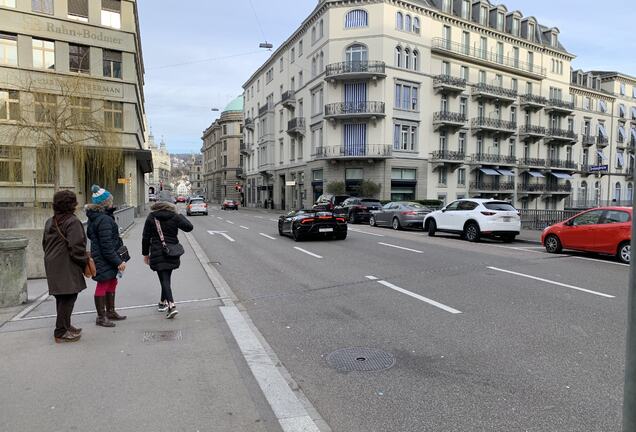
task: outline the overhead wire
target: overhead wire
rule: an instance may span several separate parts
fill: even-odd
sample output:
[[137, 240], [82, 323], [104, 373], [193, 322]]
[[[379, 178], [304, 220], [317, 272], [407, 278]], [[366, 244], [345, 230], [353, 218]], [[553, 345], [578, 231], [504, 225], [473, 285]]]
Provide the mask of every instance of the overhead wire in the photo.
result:
[[146, 70], [156, 70], [169, 68], [182, 66], [187, 65], [207, 62], [226, 59], [257, 54], [262, 52], [262, 49], [257, 51], [253, 51], [242, 53], [216, 57], [202, 59], [165, 65], [154, 67], [149, 68]]

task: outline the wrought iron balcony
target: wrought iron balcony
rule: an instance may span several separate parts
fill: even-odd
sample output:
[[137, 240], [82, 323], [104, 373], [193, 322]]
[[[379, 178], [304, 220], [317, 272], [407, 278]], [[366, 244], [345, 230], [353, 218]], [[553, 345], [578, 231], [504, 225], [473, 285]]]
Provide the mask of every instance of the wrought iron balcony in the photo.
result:
[[545, 159], [535, 158], [523, 158], [519, 160], [519, 164], [522, 166], [535, 167], [540, 167], [542, 168], [546, 166], [546, 161]]
[[462, 127], [466, 125], [467, 119], [465, 114], [446, 111], [441, 111], [433, 113], [433, 124], [437, 130], [442, 127]]
[[470, 182], [469, 186], [469, 190], [475, 191], [492, 192], [507, 192], [511, 193], [515, 190], [514, 182], [496, 182], [492, 183], [488, 182]]
[[481, 83], [472, 86], [472, 93], [473, 97], [478, 98], [495, 100], [500, 102], [507, 103], [512, 103], [516, 101], [517, 97], [517, 91], [512, 89], [505, 88], [503, 87]]
[[248, 144], [244, 143], [241, 143], [240, 146], [240, 153], [247, 155], [250, 153], [250, 149]]
[[267, 103], [266, 104], [260, 107], [259, 108], [259, 116], [261, 116], [271, 111], [273, 112], [274, 106], [273, 108], [273, 104]]
[[386, 77], [385, 68], [385, 62], [379, 61], [346, 61], [343, 62], [326, 65], [326, 79], [331, 80], [367, 79], [376, 79]]
[[325, 105], [325, 118], [337, 119], [338, 118], [344, 119], [353, 118], [370, 118], [385, 117], [385, 103], [377, 101], [362, 101], [360, 102], [342, 102], [329, 104]]
[[518, 189], [520, 192], [529, 193], [541, 193], [546, 190], [546, 186], [545, 184], [533, 183], [527, 183], [523, 184], [519, 184]]
[[596, 144], [597, 140], [597, 137], [592, 135], [583, 135], [581, 139], [582, 145], [586, 147], [592, 146], [592, 145]]
[[254, 130], [254, 122], [252, 118], [248, 117], [244, 119], [244, 126], [245, 128], [250, 130]]
[[572, 192], [572, 188], [571, 184], [566, 184], [548, 183], [546, 186], [546, 190], [547, 192], [556, 193], [570, 193]]
[[492, 67], [515, 72], [529, 77], [541, 79], [546, 76], [546, 72], [545, 68], [532, 64], [521, 61], [513, 57], [504, 56], [492, 51], [487, 50], [483, 50], [466, 45], [458, 43], [442, 38], [433, 38], [431, 50], [435, 52], [441, 52], [456, 57], [464, 59], [469, 58], [472, 62], [484, 64]]
[[541, 126], [527, 124], [520, 126], [519, 132], [520, 136], [527, 138], [534, 138], [539, 139], [545, 137], [547, 132], [545, 127]]
[[492, 132], [504, 134], [513, 134], [517, 128], [517, 124], [514, 122], [499, 119], [495, 119], [486, 117], [479, 117], [471, 119], [471, 126], [474, 132], [480, 131], [483, 132]]
[[391, 145], [361, 145], [347, 145], [325, 146], [315, 148], [311, 158], [316, 160], [333, 159], [386, 159], [392, 157], [392, 153], [393, 149]]
[[538, 110], [546, 106], [547, 102], [546, 98], [541, 96], [530, 94], [525, 94], [520, 96], [520, 106], [527, 109]]
[[570, 142], [576, 142], [578, 139], [578, 135], [573, 131], [564, 129], [554, 128], [548, 128], [546, 135], [546, 141], [557, 141], [569, 143]]
[[516, 158], [515, 156], [495, 154], [477, 153], [472, 155], [472, 159], [474, 162], [492, 164], [512, 165], [516, 164]]
[[243, 169], [242, 168], [238, 168], [237, 170], [236, 168], [235, 176], [240, 179], [245, 178], [245, 173]]
[[304, 135], [306, 130], [306, 125], [305, 118], [297, 117], [292, 119], [288, 121], [287, 133], [291, 135], [296, 134]]
[[453, 92], [458, 93], [463, 92], [466, 88], [466, 80], [461, 78], [454, 77], [449, 75], [439, 75], [433, 78], [433, 87], [436, 91], [443, 92]]
[[282, 94], [281, 101], [282, 105], [288, 108], [294, 108], [296, 103], [295, 91], [293, 90], [288, 90]]
[[606, 137], [599, 135], [597, 138], [597, 140], [596, 144], [598, 148], [604, 148], [608, 146], [609, 144], [609, 139]]
[[548, 159], [547, 162], [546, 166], [550, 168], [556, 168], [572, 170], [577, 170], [577, 165], [575, 161], [569, 160], [552, 159]]
[[596, 165], [591, 165], [588, 163], [583, 163], [585, 164], [581, 164], [578, 171], [581, 175], [586, 176], [587, 176], [594, 173], [606, 173], [609, 171], [605, 170], [600, 171], [596, 168]]
[[431, 153], [430, 160], [437, 162], [449, 162], [460, 163], [464, 162], [466, 156], [464, 152], [453, 151], [445, 150], [436, 151]]
[[545, 107], [545, 112], [553, 112], [557, 114], [569, 115], [574, 112], [574, 103], [562, 100], [561, 99], [549, 98]]

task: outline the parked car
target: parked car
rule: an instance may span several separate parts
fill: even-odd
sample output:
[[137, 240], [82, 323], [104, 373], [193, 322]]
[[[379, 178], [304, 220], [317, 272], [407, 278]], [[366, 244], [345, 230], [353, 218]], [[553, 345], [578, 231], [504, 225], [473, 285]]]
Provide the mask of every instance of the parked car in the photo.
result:
[[344, 195], [322, 194], [317, 200], [312, 209], [319, 210], [326, 210], [331, 211], [337, 206], [341, 205], [349, 197], [348, 195]]
[[185, 203], [186, 201], [186, 197], [181, 195], [179, 195], [176, 200], [179, 203]]
[[193, 197], [195, 198], [190, 198], [188, 203], [186, 207], [186, 212], [189, 217], [195, 214], [199, 214], [208, 215], [208, 206], [205, 202], [203, 198], [199, 197]]
[[221, 207], [222, 210], [238, 210], [239, 205], [238, 201], [230, 199], [225, 199], [222, 204]]
[[559, 253], [564, 249], [569, 249], [615, 256], [623, 263], [630, 263], [631, 257], [631, 229], [632, 209], [628, 207], [601, 207], [582, 212], [564, 221], [548, 227], [544, 230], [541, 236], [541, 242], [548, 253]]
[[421, 228], [423, 223], [424, 217], [432, 211], [432, 210], [420, 204], [412, 202], [391, 202], [386, 204], [379, 210], [372, 211], [369, 223], [372, 226], [390, 226], [396, 230], [404, 228]]
[[293, 211], [285, 215], [280, 216], [278, 222], [278, 231], [281, 236], [289, 235], [296, 241], [300, 241], [310, 236], [334, 238], [338, 240], [344, 240], [347, 236], [347, 222], [345, 218], [334, 214], [333, 212], [312, 209], [310, 210], [303, 210]]
[[371, 216], [371, 212], [375, 210], [379, 210], [383, 207], [381, 203], [378, 199], [368, 198], [350, 197], [334, 208], [334, 213], [346, 217], [348, 221], [354, 224], [360, 222], [368, 222]]
[[499, 238], [505, 242], [512, 242], [520, 232], [521, 226], [519, 211], [508, 202], [491, 199], [462, 199], [453, 202], [439, 210], [427, 215], [424, 221], [424, 230], [429, 232], [429, 236], [433, 236], [438, 232], [443, 232], [459, 234], [468, 241], [477, 242], [483, 237]]

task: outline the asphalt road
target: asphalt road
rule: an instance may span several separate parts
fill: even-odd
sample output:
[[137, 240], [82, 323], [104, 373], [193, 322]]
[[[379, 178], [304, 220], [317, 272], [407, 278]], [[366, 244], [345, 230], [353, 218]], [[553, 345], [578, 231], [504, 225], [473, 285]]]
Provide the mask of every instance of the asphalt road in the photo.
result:
[[[227, 211], [212, 209], [208, 217], [193, 217], [195, 236], [289, 372], [333, 430], [346, 432], [365, 431], [620, 431], [628, 268], [609, 259], [586, 255], [549, 255], [536, 245], [521, 243], [508, 245], [496, 242], [468, 243], [451, 236], [429, 237], [421, 231], [397, 231], [360, 225], [351, 226], [346, 241], [306, 241], [299, 243], [278, 235], [275, 215], [251, 210]], [[332, 352], [347, 347], [369, 347], [393, 354], [396, 364], [388, 370], [370, 372], [341, 372], [330, 367], [325, 358]]]

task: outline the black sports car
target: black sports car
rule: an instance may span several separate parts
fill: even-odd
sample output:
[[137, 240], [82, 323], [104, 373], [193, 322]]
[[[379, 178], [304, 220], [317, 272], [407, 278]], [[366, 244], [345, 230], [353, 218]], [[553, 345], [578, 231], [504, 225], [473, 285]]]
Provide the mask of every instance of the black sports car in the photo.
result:
[[334, 238], [338, 240], [344, 240], [347, 236], [347, 222], [345, 217], [334, 215], [332, 212], [319, 210], [298, 210], [279, 217], [278, 224], [278, 230], [280, 235], [289, 235], [296, 241], [300, 241], [305, 238], [313, 236]]

